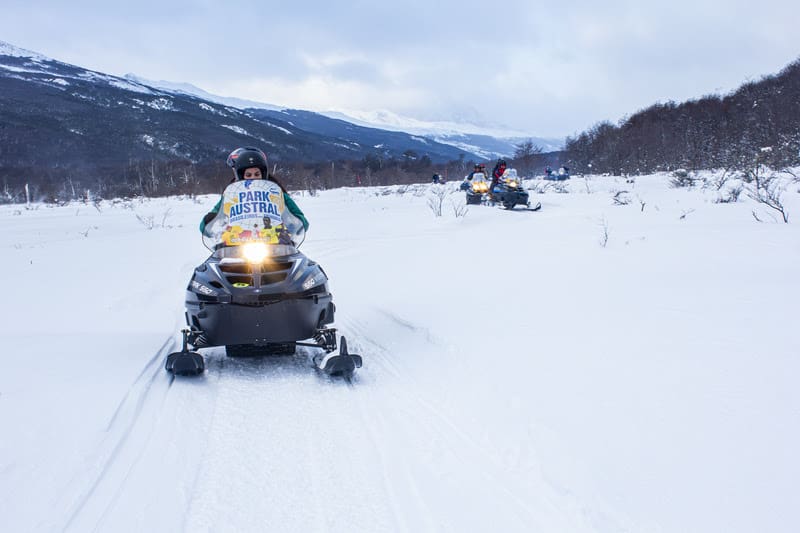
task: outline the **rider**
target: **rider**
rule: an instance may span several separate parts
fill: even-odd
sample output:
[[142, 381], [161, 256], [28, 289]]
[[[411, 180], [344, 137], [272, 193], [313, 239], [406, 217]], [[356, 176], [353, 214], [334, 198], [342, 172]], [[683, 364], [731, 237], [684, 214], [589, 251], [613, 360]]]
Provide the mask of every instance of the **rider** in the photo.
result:
[[[246, 147], [238, 148], [229, 154], [226, 164], [233, 169], [234, 177], [230, 183], [242, 180], [266, 179], [278, 185], [283, 193], [283, 199], [287, 209], [301, 221], [304, 229], [308, 229], [309, 223], [303, 213], [288, 193], [285, 187], [273, 176], [268, 173], [266, 153], [257, 148]], [[218, 215], [223, 203], [222, 195], [212, 210], [204, 216], [200, 224], [200, 231], [204, 232], [206, 225]]]
[[490, 189], [490, 193], [493, 193], [494, 189], [497, 185], [506, 170], [507, 166], [505, 159], [498, 159], [492, 173], [492, 179]]
[[476, 163], [473, 168], [472, 172], [469, 173], [465, 179], [471, 181], [476, 173], [481, 173], [485, 175], [485, 164], [483, 163]]

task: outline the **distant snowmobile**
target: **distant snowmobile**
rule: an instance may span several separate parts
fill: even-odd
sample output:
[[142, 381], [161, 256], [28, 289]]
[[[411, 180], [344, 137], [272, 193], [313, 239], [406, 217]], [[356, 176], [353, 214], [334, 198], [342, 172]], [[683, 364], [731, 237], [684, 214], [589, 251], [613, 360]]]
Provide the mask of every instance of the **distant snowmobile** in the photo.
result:
[[482, 203], [484, 195], [489, 191], [489, 182], [487, 179], [485, 174], [481, 172], [475, 172], [462, 182], [461, 189], [466, 191], [466, 204], [471, 205], [478, 205]]
[[193, 273], [186, 291], [186, 312], [187, 328], [183, 330], [183, 346], [181, 351], [167, 355], [165, 369], [177, 375], [198, 375], [206, 369], [203, 357], [194, 350], [224, 345], [228, 356], [275, 354], [294, 354], [297, 345], [322, 349], [314, 358], [314, 364], [326, 374], [349, 376], [362, 365], [362, 356], [348, 352], [345, 338], [341, 336], [337, 355], [336, 329], [327, 326], [333, 323], [335, 308], [327, 283], [328, 279], [321, 267], [297, 250], [305, 236], [302, 223], [284, 209], [280, 186], [268, 180], [248, 180], [231, 183], [223, 193], [223, 209], [206, 226], [202, 241], [213, 252]]
[[562, 181], [570, 179], [569, 167], [561, 166], [556, 173], [548, 168], [548, 173], [547, 171], [544, 179], [554, 181]]
[[529, 194], [523, 187], [515, 169], [506, 169], [499, 181], [490, 194], [484, 195], [490, 205], [500, 204], [506, 209], [512, 209], [517, 205], [524, 205], [530, 210], [539, 210], [542, 204], [538, 203], [532, 208], [529, 201]]

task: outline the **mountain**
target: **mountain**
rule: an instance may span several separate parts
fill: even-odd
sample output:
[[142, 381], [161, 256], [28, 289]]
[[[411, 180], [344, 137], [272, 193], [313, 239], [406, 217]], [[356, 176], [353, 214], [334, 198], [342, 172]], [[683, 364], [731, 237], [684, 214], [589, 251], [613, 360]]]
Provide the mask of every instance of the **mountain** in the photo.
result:
[[[411, 134], [416, 137], [422, 137], [434, 142], [453, 146], [464, 152], [476, 155], [483, 159], [492, 159], [499, 156], [510, 157], [514, 153], [516, 145], [529, 139], [542, 148], [544, 152], [557, 151], [563, 149], [564, 139], [539, 137], [527, 135], [523, 132], [490, 126], [479, 125], [463, 121], [424, 121], [400, 115], [387, 110], [381, 110], [368, 112], [351, 110], [333, 110], [320, 112], [300, 111], [306, 116], [303, 120], [310, 121], [326, 130], [328, 135], [347, 138], [355, 131], [349, 125], [360, 126], [371, 130], [370, 136], [374, 136], [376, 130]], [[215, 95], [193, 85], [160, 80], [156, 81], [150, 80], [128, 73], [125, 78], [131, 81], [171, 92], [193, 95], [214, 102], [246, 110], [297, 111], [271, 104], [249, 100]], [[390, 137], [375, 144], [391, 144]], [[337, 120], [335, 122], [325, 123], [324, 117]]]
[[115, 169], [132, 161], [164, 161], [180, 159], [197, 163], [220, 162], [232, 147], [247, 145], [265, 146], [272, 160], [308, 162], [340, 160], [359, 160], [367, 156], [384, 158], [427, 157], [435, 163], [476, 156], [458, 148], [408, 134], [385, 133], [390, 142], [375, 142], [383, 137], [377, 132], [370, 132], [365, 138], [358, 135], [338, 136], [334, 129], [325, 129], [328, 133], [304, 129], [281, 115], [259, 116], [251, 110], [241, 109], [202, 98], [179, 88], [169, 90], [152, 86], [132, 78], [117, 77], [67, 64], [0, 41], [0, 176], [18, 175], [24, 168], [69, 169], [77, 173], [94, 173], [103, 168]]
[[530, 139], [534, 144], [540, 146], [546, 152], [562, 150], [565, 139], [537, 137], [522, 132], [489, 125], [482, 125], [461, 121], [425, 121], [403, 116], [387, 110], [368, 112], [350, 110], [323, 112], [327, 116], [344, 120], [355, 124], [392, 131], [402, 131], [429, 138], [438, 142], [455, 146], [491, 158], [498, 156], [512, 156], [517, 144]]

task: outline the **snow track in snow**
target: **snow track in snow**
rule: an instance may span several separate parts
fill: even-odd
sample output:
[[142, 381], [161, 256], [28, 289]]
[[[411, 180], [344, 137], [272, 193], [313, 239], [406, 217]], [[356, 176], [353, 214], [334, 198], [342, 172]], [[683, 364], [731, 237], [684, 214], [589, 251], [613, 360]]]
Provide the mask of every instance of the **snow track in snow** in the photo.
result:
[[[203, 376], [194, 381], [178, 381], [162, 369], [166, 355], [179, 345], [176, 337], [170, 337], [156, 354], [149, 360], [120, 403], [110, 421], [104, 438], [87, 462], [93, 463], [86, 471], [78, 474], [64, 492], [65, 496], [78, 494], [65, 513], [65, 519], [57, 527], [69, 531], [141, 530], [151, 528], [156, 522], [170, 530], [178, 530], [189, 502], [193, 473], [203, 449], [205, 420], [213, 414], [214, 390]], [[164, 474], [166, 478], [155, 481], [151, 476], [154, 471]]]
[[[175, 340], [169, 337], [143, 368], [120, 402], [110, 420], [106, 429], [107, 435], [92, 458], [95, 463], [88, 473], [84, 473], [73, 480], [73, 486], [90, 479], [87, 489], [82, 491], [73, 505], [64, 524], [64, 529], [70, 529], [89, 502], [97, 492], [98, 487], [108, 480], [126, 445], [145, 408], [149, 394], [160, 373], [161, 360], [175, 345]], [[64, 491], [68, 494], [73, 491]]]

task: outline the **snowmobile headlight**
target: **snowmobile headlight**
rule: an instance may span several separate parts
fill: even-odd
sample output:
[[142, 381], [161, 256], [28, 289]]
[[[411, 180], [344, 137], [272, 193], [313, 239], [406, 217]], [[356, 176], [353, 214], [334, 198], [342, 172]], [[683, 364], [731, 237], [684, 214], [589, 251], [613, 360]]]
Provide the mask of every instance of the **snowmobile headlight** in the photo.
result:
[[269, 254], [269, 252], [267, 244], [262, 242], [250, 242], [243, 245], [242, 254], [247, 261], [251, 263], [261, 263]]

